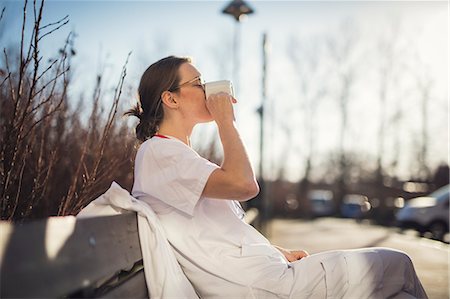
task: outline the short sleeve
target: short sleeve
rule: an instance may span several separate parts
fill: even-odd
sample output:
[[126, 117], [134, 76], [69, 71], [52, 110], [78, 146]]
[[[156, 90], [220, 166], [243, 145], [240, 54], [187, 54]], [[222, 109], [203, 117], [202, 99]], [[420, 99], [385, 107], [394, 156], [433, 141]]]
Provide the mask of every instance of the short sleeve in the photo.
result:
[[133, 195], [149, 195], [183, 212], [193, 216], [195, 206], [200, 198], [207, 181], [211, 173], [219, 166], [198, 155], [195, 151], [180, 141], [169, 139], [158, 139], [156, 140], [149, 140], [145, 146], [140, 148], [136, 156], [135, 169], [135, 183], [133, 187]]

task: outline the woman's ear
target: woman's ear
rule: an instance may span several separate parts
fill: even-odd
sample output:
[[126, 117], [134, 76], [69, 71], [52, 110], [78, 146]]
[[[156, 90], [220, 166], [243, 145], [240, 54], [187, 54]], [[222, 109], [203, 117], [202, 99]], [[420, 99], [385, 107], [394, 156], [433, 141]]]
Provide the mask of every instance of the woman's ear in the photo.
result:
[[178, 102], [175, 97], [175, 96], [172, 92], [168, 91], [164, 91], [161, 96], [162, 101], [168, 108], [177, 109], [178, 107]]

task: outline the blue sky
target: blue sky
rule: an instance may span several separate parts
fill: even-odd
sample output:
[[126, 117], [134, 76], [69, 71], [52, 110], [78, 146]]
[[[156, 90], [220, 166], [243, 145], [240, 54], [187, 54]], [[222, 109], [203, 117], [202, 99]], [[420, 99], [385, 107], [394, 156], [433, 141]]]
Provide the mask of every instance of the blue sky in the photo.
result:
[[[409, 73], [427, 73], [433, 82], [431, 96], [433, 100], [429, 112], [431, 119], [429, 128], [433, 135], [430, 142], [430, 165], [434, 166], [448, 158], [448, 1], [371, 1], [328, 2], [310, 1], [247, 1], [256, 10], [241, 26], [239, 83], [232, 75], [232, 42], [236, 24], [232, 18], [220, 12], [229, 1], [60, 1], [46, 1], [45, 23], [53, 22], [69, 14], [70, 23], [43, 43], [43, 55], [54, 55], [70, 30], [76, 33], [75, 46], [77, 54], [74, 58], [74, 78], [71, 94], [75, 100], [82, 95], [89, 99], [97, 72], [103, 73], [110, 91], [117, 80], [128, 52], [132, 51], [128, 68], [126, 104], [132, 101], [140, 76], [147, 66], [158, 59], [171, 54], [192, 56], [195, 64], [203, 74], [206, 80], [233, 79], [238, 87], [237, 119], [254, 165], [259, 161], [258, 117], [255, 111], [261, 101], [261, 49], [262, 33], [267, 32], [270, 45], [268, 60], [268, 105], [270, 109], [268, 137], [268, 154], [264, 161], [275, 168], [288, 159], [287, 176], [294, 180], [300, 177], [306, 151], [303, 146], [307, 137], [303, 131], [302, 96], [298, 86], [297, 72], [289, 57], [289, 46], [294, 39], [301, 45], [308, 44], [312, 38], [326, 36], [340, 39], [340, 25], [351, 19], [351, 27], [358, 35], [358, 77], [352, 90], [349, 148], [373, 158], [376, 148], [377, 114], [381, 113], [377, 101], [377, 80], [375, 68], [380, 57], [372, 53], [378, 39], [392, 34], [392, 24], [398, 21], [400, 32], [396, 39], [405, 49], [396, 58], [405, 60], [410, 70], [400, 74], [402, 88], [411, 91], [402, 103], [411, 116], [402, 121], [403, 143], [401, 173], [406, 176], [412, 169], [420, 120], [420, 98]], [[316, 169], [338, 145], [338, 129], [340, 122], [334, 97], [330, 93], [321, 103], [318, 109], [318, 133], [315, 163]], [[22, 1], [3, 1], [7, 8], [7, 29], [1, 42], [7, 44], [16, 40], [20, 29]], [[329, 73], [310, 84], [319, 85], [325, 80], [331, 80], [328, 84], [333, 87], [333, 74]], [[196, 134], [214, 134], [214, 126], [208, 125], [198, 129]], [[291, 138], [283, 129], [285, 119], [291, 126]], [[325, 55], [319, 59], [323, 65], [331, 65]], [[387, 157], [391, 154], [392, 144], [386, 144]], [[444, 147], [441, 140], [447, 140]]]

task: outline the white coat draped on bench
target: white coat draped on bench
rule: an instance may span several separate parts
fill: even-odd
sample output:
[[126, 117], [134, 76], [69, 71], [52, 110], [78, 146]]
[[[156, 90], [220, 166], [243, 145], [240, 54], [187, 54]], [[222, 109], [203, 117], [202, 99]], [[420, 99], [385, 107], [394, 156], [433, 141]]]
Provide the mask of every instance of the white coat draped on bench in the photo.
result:
[[116, 215], [131, 211], [135, 211], [138, 216], [138, 226], [144, 269], [148, 290], [151, 298], [198, 298], [197, 294], [182, 270], [178, 263], [156, 215], [147, 203], [138, 200], [131, 196], [128, 191], [122, 188], [117, 183], [113, 182], [108, 190], [102, 195], [93, 201], [78, 214], [76, 218]]

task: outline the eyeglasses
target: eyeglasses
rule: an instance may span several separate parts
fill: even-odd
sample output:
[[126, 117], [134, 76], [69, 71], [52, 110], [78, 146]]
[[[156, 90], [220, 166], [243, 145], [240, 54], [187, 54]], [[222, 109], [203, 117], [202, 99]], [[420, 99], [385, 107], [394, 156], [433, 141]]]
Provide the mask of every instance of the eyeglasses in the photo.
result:
[[[189, 86], [197, 87], [201, 87], [204, 92], [205, 92], [205, 83], [201, 77], [202, 76], [198, 76], [194, 78], [175, 87], [168, 90], [168, 91], [172, 92], [190, 84], [198, 80], [200, 80], [200, 83], [194, 84]], [[157, 105], [155, 111], [154, 118], [156, 118], [157, 113], [162, 102], [162, 99], [161, 96], [157, 103]]]
[[186, 86], [198, 80], [200, 80], [200, 83], [194, 84], [189, 86], [200, 87], [204, 90], [203, 91], [205, 90], [204, 83], [204, 82], [200, 76], [198, 76], [194, 78], [175, 87], [169, 90], [170, 91], [174, 91], [179, 89], [184, 86]]

